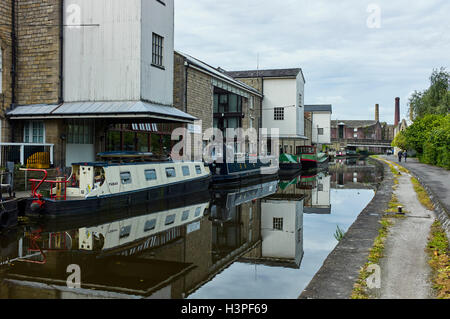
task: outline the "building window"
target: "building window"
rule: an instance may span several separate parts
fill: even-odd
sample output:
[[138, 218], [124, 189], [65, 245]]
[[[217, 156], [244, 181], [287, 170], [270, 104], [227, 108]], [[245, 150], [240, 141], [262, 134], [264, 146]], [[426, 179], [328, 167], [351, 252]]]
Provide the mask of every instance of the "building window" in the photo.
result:
[[274, 111], [274, 120], [277, 121], [283, 121], [284, 119], [284, 108], [275, 108]]
[[302, 94], [299, 94], [299, 97], [298, 106], [301, 107], [303, 106], [303, 98]]
[[252, 95], [249, 99], [249, 107], [252, 111], [254, 108], [254, 98]]
[[146, 180], [149, 181], [157, 180], [157, 177], [156, 170], [152, 169], [150, 170], [146, 170], [145, 173]]
[[324, 135], [324, 129], [322, 128], [318, 128], [318, 135]]
[[68, 133], [67, 140], [68, 144], [94, 144], [94, 121], [90, 120], [68, 120]]
[[273, 229], [276, 230], [282, 231], [283, 229], [283, 218], [274, 218], [273, 221]]
[[153, 44], [152, 55], [152, 64], [156, 66], [163, 67], [163, 52], [164, 38], [154, 33], [153, 34], [153, 40], [152, 46]]
[[44, 122], [38, 121], [33, 121], [29, 122], [25, 122], [24, 127], [24, 143], [41, 143], [39, 144], [45, 143], [45, 127]]

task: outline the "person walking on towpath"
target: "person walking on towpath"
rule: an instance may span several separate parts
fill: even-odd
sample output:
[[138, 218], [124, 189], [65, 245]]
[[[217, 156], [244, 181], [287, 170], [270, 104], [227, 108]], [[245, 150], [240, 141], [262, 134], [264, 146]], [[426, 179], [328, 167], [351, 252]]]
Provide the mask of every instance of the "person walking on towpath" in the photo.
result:
[[402, 161], [403, 153], [404, 152], [400, 151], [398, 153], [398, 157], [400, 163]]
[[404, 153], [405, 162], [407, 162], [407, 159], [408, 155], [406, 150]]

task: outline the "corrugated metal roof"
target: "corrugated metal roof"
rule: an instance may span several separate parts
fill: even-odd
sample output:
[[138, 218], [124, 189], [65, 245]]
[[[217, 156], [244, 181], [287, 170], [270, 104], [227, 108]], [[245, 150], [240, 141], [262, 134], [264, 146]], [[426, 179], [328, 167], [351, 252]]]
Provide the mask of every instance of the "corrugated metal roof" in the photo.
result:
[[118, 117], [125, 116], [162, 118], [170, 120], [194, 121], [198, 119], [174, 107], [141, 101], [125, 101], [121, 102], [115, 101], [110, 102], [67, 102], [60, 105], [36, 105], [20, 106], [9, 112], [7, 115], [12, 118], [40, 117], [67, 118], [72, 116], [79, 117], [87, 117], [91, 116], [100, 117]]

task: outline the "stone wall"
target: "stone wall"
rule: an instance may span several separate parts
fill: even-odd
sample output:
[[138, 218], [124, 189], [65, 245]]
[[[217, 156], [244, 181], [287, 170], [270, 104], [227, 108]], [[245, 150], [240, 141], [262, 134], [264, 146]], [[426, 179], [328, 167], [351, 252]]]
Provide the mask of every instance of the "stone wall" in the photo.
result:
[[58, 102], [60, 86], [60, 67], [60, 26], [61, 22], [60, 15], [60, 1], [56, 0], [22, 0], [17, 2], [17, 39], [18, 43], [17, 66], [17, 104], [21, 105], [38, 104], [54, 104]]
[[10, 107], [12, 100], [12, 89], [11, 91], [12, 79], [11, 75], [12, 67], [12, 38], [11, 34], [12, 30], [12, 2], [8, 0], [2, 0], [0, 3], [0, 48], [2, 55], [2, 86], [0, 96], [0, 119], [2, 122], [0, 136], [1, 138], [0, 143], [9, 140], [9, 135], [10, 135], [8, 123], [5, 119], [5, 111]]

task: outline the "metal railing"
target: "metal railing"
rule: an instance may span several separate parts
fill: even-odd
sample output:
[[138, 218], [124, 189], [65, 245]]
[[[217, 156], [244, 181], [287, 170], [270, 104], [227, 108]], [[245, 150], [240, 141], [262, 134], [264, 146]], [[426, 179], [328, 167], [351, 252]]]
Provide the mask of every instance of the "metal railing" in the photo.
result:
[[12, 162], [15, 164], [21, 164], [22, 166], [33, 165], [43, 165], [47, 164], [54, 165], [54, 144], [25, 143], [0, 143], [0, 164], [2, 167], [6, 167], [7, 162]]

